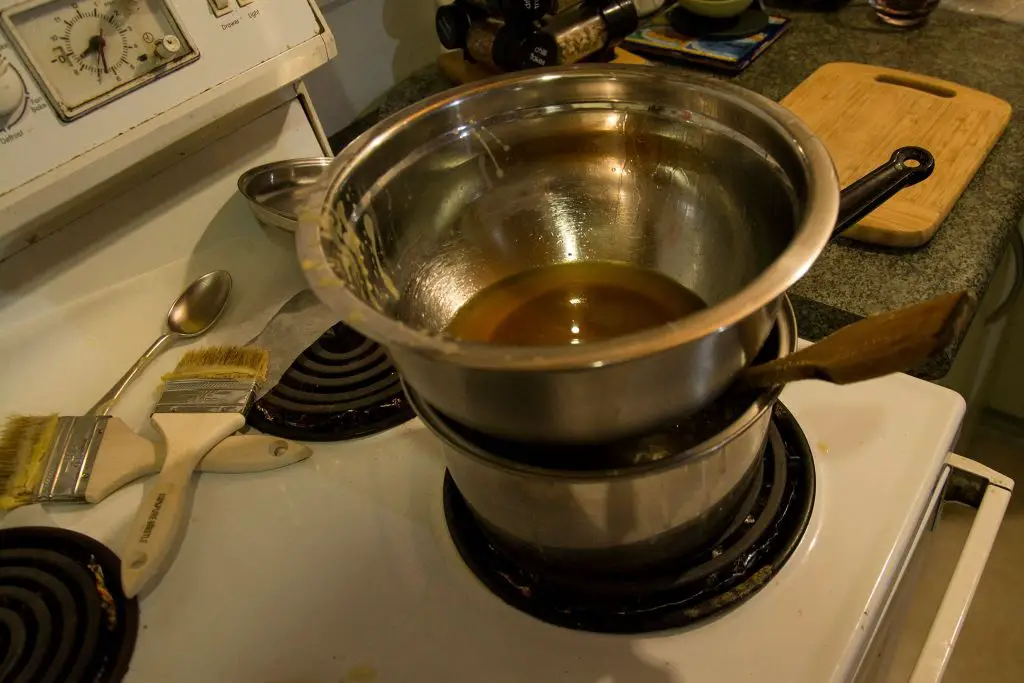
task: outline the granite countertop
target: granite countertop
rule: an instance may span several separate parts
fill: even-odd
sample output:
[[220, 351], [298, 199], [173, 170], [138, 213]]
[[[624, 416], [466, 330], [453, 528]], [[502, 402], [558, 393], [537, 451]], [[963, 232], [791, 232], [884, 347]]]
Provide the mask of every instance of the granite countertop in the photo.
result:
[[[790, 30], [743, 73], [729, 79], [778, 101], [822, 64], [835, 61], [863, 62], [916, 72], [965, 85], [1003, 98], [1013, 106], [1013, 115], [1005, 132], [929, 245], [916, 249], [889, 249], [842, 240], [829, 246], [801, 282], [791, 290], [801, 336], [814, 340], [862, 317], [903, 307], [949, 291], [967, 290], [979, 302], [1000, 261], [1011, 230], [1015, 228], [1024, 208], [1024, 80], [1019, 73], [1024, 60], [1024, 26], [938, 9], [923, 29], [907, 31], [880, 26], [866, 5], [856, 3], [832, 14], [784, 10], [778, 12], [794, 19]], [[390, 90], [379, 107], [331, 140], [340, 146], [383, 117], [426, 96], [454, 85], [434, 65], [419, 70]], [[959, 339], [942, 358], [915, 373], [931, 380], [946, 374], [954, 358]]]

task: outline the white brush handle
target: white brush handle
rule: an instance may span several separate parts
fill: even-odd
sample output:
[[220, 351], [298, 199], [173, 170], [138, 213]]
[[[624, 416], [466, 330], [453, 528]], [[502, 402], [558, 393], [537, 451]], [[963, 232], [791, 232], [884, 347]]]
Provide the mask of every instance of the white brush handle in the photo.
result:
[[308, 446], [277, 437], [255, 434], [251, 435], [234, 435], [217, 444], [200, 462], [198, 470], [202, 472], [227, 474], [261, 472], [281, 468], [304, 460], [312, 456], [312, 451]]
[[187, 520], [188, 511], [186, 505], [192, 475], [200, 461], [214, 446], [244, 425], [244, 416], [239, 413], [156, 413], [151, 417], [154, 424], [164, 437], [167, 453], [162, 467], [152, 486], [145, 496], [131, 527], [127, 545], [122, 554], [122, 581], [125, 594], [132, 598], [147, 587], [164, 563], [179, 531]]
[[[160, 471], [161, 457], [156, 444], [135, 434], [120, 418], [111, 418], [108, 422], [101, 447], [90, 473], [85, 493], [86, 503], [97, 503], [129, 483], [141, 477]], [[312, 451], [306, 446], [273, 436], [253, 434], [231, 436], [219, 443], [201, 460], [197, 469], [202, 472], [231, 473], [248, 473], [272, 470], [296, 463], [310, 457]]]
[[147, 439], [140, 437], [119, 418], [110, 418], [107, 423], [102, 442], [89, 476], [85, 492], [86, 503], [94, 503], [100, 501], [125, 484], [151, 472], [156, 472], [159, 468], [155, 445]]

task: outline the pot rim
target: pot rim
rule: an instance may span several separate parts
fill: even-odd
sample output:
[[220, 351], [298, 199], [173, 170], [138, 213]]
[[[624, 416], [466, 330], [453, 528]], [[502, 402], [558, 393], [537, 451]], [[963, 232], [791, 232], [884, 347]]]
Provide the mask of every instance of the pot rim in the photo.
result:
[[[739, 86], [653, 66], [602, 64], [547, 68], [516, 72], [468, 84], [436, 95], [397, 112], [366, 131], [339, 154], [321, 180], [325, 190], [312, 196], [299, 216], [296, 243], [303, 271], [313, 291], [350, 326], [387, 346], [397, 345], [423, 355], [470, 368], [501, 371], [577, 371], [620, 363], [663, 352], [722, 331], [773, 303], [804, 275], [827, 244], [839, 212], [839, 182], [832, 159], [821, 141], [791, 112], [767, 98]], [[348, 179], [372, 153], [402, 130], [438, 110], [497, 91], [524, 88], [537, 81], [581, 80], [628, 81], [653, 78], [708, 91], [763, 119], [791, 140], [801, 164], [807, 191], [806, 206], [793, 238], [782, 253], [748, 285], [724, 301], [692, 315], [655, 328], [584, 345], [524, 347], [457, 341], [445, 335], [414, 328], [381, 312], [354, 293], [331, 266], [324, 245], [334, 242], [334, 207]]]
[[[743, 434], [761, 419], [765, 412], [773, 409], [784, 387], [780, 385], [764, 390], [753, 400], [749, 408], [737, 419], [715, 435], [681, 452], [653, 461], [631, 466], [589, 470], [575, 470], [543, 467], [519, 462], [494, 455], [477, 446], [448, 426], [448, 420], [429, 407], [415, 391], [406, 385], [405, 389], [411, 406], [423, 424], [447, 446], [472, 459], [497, 470], [528, 476], [581, 482], [606, 479], [610, 477], [633, 478], [676, 467], [683, 462], [695, 460], [713, 455]], [[784, 295], [782, 307], [777, 317], [780, 350], [778, 359], [795, 351], [798, 340], [795, 312], [788, 297]]]

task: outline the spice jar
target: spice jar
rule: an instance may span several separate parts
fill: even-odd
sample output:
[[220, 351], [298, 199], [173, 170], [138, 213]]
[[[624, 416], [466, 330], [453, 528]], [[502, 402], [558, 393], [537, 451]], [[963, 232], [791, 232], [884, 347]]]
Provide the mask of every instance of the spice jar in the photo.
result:
[[612, 45], [636, 30], [639, 20], [633, 0], [618, 0], [601, 7], [584, 4], [553, 18], [540, 30], [524, 39], [522, 47], [525, 54], [518, 68], [573, 64]]
[[527, 54], [523, 44], [536, 32], [537, 28], [529, 24], [514, 24], [502, 22], [496, 19], [489, 18], [482, 21], [474, 21], [468, 29], [463, 52], [468, 61], [480, 63], [497, 69], [509, 71], [519, 69]]
[[539, 29], [532, 23], [518, 23], [506, 22], [488, 15], [478, 8], [459, 2], [439, 7], [435, 15], [435, 27], [440, 41], [446, 49], [460, 49], [467, 61], [479, 63], [502, 70], [513, 70], [520, 69], [526, 54], [523, 47], [524, 41]]
[[474, 21], [486, 21], [488, 14], [478, 8], [461, 2], [456, 2], [438, 7], [435, 13], [435, 27], [438, 38], [444, 47], [451, 50], [465, 48], [470, 27]]

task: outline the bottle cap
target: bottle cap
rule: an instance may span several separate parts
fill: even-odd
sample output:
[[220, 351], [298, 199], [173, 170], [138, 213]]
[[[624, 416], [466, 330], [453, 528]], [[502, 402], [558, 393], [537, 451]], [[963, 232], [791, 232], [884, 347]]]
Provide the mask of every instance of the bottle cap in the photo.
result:
[[464, 47], [470, 23], [467, 13], [458, 4], [450, 4], [438, 7], [435, 14], [435, 26], [437, 35], [442, 45], [447, 49], [459, 49]]
[[639, 17], [633, 0], [615, 0], [603, 7], [599, 11], [607, 26], [610, 40], [622, 38], [634, 32], [639, 26]]

